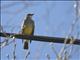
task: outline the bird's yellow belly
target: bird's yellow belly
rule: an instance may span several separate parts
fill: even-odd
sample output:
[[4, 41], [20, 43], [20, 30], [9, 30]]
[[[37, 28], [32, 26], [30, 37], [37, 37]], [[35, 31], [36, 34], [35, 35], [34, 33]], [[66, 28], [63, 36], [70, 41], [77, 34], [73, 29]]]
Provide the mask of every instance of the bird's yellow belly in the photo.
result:
[[28, 28], [28, 26], [24, 28], [23, 33], [29, 35], [32, 33], [32, 27], [29, 26]]

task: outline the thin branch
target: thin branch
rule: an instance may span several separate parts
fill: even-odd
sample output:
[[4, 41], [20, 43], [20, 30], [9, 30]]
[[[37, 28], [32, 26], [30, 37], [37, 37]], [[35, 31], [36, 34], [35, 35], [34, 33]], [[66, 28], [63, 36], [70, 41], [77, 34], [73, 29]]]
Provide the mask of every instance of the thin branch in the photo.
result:
[[14, 44], [13, 49], [14, 47], [13, 52], [13, 60], [16, 60], [16, 46], [15, 37], [12, 39], [14, 40]]
[[[71, 26], [70, 31], [68, 35], [68, 37], [67, 35], [64, 41], [64, 45], [61, 50], [59, 54], [59, 56], [62, 56], [63, 52], [66, 48], [66, 42], [67, 44], [68, 39], [72, 39], [70, 41], [70, 45], [72, 45], [75, 41], [75, 40], [71, 38], [73, 37], [72, 34], [73, 33], [76, 23], [79, 21], [78, 16], [78, 11], [79, 13], [78, 8], [78, 1], [76, 1], [76, 6], [75, 10], [76, 14], [76, 18], [73, 22]], [[79, 42], [79, 44], [80, 44], [80, 43]]]
[[10, 60], [10, 57], [8, 53], [7, 58], [9, 60]]
[[28, 56], [30, 55], [30, 51], [26, 51], [25, 54], [26, 52], [25, 56], [26, 54], [25, 59], [26, 60], [27, 60]]
[[[64, 43], [65, 38], [55, 37], [42, 36], [35, 36], [37, 35], [33, 36], [31, 35], [26, 35], [13, 33], [5, 33], [7, 36], [11, 36], [9, 37], [12, 38], [14, 37], [20, 39], [27, 39], [37, 41], [49, 42], [60, 43]], [[72, 44], [80, 45], [80, 39], [75, 39], [74, 43]], [[7, 37], [4, 35], [5, 34], [1, 32], [0, 33], [1, 38], [2, 37]], [[70, 44], [71, 39], [68, 39], [66, 43], [66, 44]]]
[[46, 56], [48, 60], [52, 60], [50, 58], [50, 55], [48, 53], [47, 56]]

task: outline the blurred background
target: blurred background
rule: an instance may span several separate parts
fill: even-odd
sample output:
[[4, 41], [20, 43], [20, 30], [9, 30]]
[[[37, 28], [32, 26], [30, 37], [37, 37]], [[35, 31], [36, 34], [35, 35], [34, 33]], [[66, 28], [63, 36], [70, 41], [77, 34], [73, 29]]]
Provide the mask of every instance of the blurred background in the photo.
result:
[[[32, 13], [34, 14], [33, 19], [35, 23], [35, 30], [34, 35], [46, 36], [53, 37], [61, 37], [65, 38], [69, 36], [73, 36], [76, 40], [76, 38], [79, 39], [80, 39], [80, 1], [50, 1], [1, 1], [1, 28], [0, 26], [1, 31], [5, 33], [5, 32], [12, 33], [20, 33], [21, 29], [22, 23], [23, 22], [25, 17], [28, 13]], [[8, 37], [6, 38], [0, 37], [1, 38], [1, 42], [4, 42], [2, 43], [1, 44], [1, 60], [80, 60], [80, 46], [71, 44], [70, 46], [68, 43], [68, 45], [56, 43], [45, 42], [33, 41], [32, 42], [29, 47], [30, 47], [29, 52], [25, 51], [23, 48], [22, 40], [20, 39], [16, 39], [14, 40], [16, 41], [12, 41], [15, 39], [12, 39]], [[65, 48], [63, 47], [65, 46]]]

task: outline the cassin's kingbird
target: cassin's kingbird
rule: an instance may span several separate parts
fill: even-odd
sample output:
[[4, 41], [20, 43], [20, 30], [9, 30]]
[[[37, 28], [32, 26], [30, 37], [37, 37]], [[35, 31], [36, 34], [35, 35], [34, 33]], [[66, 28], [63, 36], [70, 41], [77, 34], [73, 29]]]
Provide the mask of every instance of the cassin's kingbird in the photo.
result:
[[[34, 27], [35, 29], [34, 21], [32, 19], [33, 14], [27, 14], [26, 19], [24, 21], [22, 28], [22, 34], [27, 35], [33, 35], [34, 33]], [[30, 44], [31, 40], [26, 40], [28, 39], [22, 41], [24, 41], [24, 49], [28, 49], [29, 47], [29, 42]]]

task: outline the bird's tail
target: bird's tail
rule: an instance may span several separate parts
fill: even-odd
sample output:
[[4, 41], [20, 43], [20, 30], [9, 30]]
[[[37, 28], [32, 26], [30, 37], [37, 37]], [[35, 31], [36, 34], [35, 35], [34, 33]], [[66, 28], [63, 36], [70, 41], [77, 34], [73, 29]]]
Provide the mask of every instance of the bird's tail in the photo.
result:
[[28, 43], [26, 40], [24, 43], [24, 49], [28, 49], [29, 48]]

